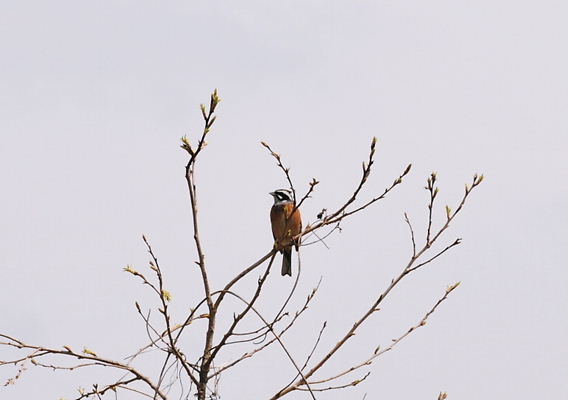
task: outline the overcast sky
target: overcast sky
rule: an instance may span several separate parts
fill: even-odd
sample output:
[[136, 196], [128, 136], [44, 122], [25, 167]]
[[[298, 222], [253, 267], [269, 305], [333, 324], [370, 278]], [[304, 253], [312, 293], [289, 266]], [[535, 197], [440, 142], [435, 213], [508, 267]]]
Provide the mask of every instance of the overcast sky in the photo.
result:
[[[412, 249], [403, 214], [406, 210], [423, 240], [426, 218], [425, 180], [432, 170], [438, 173], [441, 200], [435, 210], [436, 226], [443, 222], [445, 204], [455, 207], [473, 173], [485, 173], [486, 181], [475, 191], [439, 246], [461, 237], [464, 244], [403, 282], [377, 313], [319, 377], [324, 377], [366, 357], [378, 344], [385, 346], [416, 323], [454, 281], [462, 284], [424, 326], [367, 369], [373, 373], [361, 385], [342, 392], [324, 392], [317, 399], [435, 399], [439, 391], [447, 391], [450, 400], [568, 398], [568, 324], [567, 219], [568, 69], [566, 3], [557, 1], [259, 1], [161, 2], [138, 0], [106, 2], [66, 1], [19, 1], [0, 4], [0, 269], [0, 330], [35, 344], [92, 348], [100, 355], [121, 359], [145, 344], [144, 326], [134, 310], [135, 299], [146, 309], [157, 305], [147, 289], [121, 270], [127, 263], [143, 271], [148, 260], [140, 235], [145, 232], [159, 256], [173, 300], [174, 317], [181, 318], [200, 296], [184, 170], [186, 155], [178, 146], [183, 134], [195, 142], [201, 127], [199, 107], [216, 87], [222, 99], [215, 127], [197, 169], [203, 244], [215, 289], [268, 251], [272, 243], [268, 215], [272, 200], [266, 193], [287, 184], [260, 142], [264, 140], [280, 152], [301, 192], [313, 176], [322, 182], [303, 210], [304, 222], [312, 221], [322, 208], [334, 209], [348, 198], [358, 179], [373, 135], [378, 138], [376, 166], [360, 200], [379, 194], [410, 162], [415, 166], [407, 180], [383, 202], [343, 223], [343, 232], [326, 240], [330, 250], [321, 245], [304, 247], [297, 307], [322, 276], [320, 291], [307, 315], [285, 341], [300, 361], [309, 351], [324, 320], [329, 322], [317, 354], [327, 351], [366, 309], [404, 265]], [[296, 374], [281, 351], [275, 348], [224, 375], [220, 385], [222, 399], [261, 399], [270, 396]], [[29, 368], [15, 386], [0, 387], [2, 400], [74, 398], [77, 389], [116, 376], [99, 370], [74, 374]], [[262, 310], [274, 310], [289, 290], [292, 279], [271, 275]], [[243, 347], [221, 355], [226, 362], [246, 351]], [[15, 374], [14, 368], [0, 368], [1, 381]], [[0, 360], [12, 355], [0, 347]], [[123, 393], [119, 399], [134, 399], [133, 394]], [[303, 392], [288, 398], [309, 398]]]

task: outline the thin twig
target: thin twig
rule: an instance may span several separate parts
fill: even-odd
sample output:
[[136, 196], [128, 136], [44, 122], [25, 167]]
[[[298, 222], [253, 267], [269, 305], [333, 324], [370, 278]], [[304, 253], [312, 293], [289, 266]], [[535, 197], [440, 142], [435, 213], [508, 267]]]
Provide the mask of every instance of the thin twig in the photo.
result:
[[[158, 278], [159, 297], [162, 305], [162, 308], [158, 311], [163, 315], [166, 328], [167, 336], [169, 343], [169, 352], [173, 354], [180, 363], [188, 376], [194, 384], [198, 384], [198, 379], [194, 376], [193, 372], [178, 348], [176, 347], [176, 343], [173, 336], [170, 321], [170, 316], [168, 310], [168, 303], [170, 300], [171, 295], [164, 289], [162, 272], [157, 258], [152, 248], [145, 235], [143, 235], [143, 240], [147, 247], [149, 253], [152, 259], [150, 266]], [[167, 363], [169, 356], [169, 354], [165, 362]], [[160, 376], [160, 384], [163, 378]], [[157, 390], [159, 386], [155, 389]]]
[[[278, 342], [292, 364], [301, 377], [302, 384], [305, 384], [313, 400], [315, 400], [315, 396], [311, 390], [309, 383], [296, 362], [292, 356], [287, 348], [282, 341], [280, 337], [269, 324], [265, 318], [252, 306], [251, 309], [259, 318], [265, 324]], [[246, 300], [239, 295], [233, 292], [227, 292], [246, 304], [247, 304]]]
[[124, 364], [117, 361], [101, 357], [97, 355], [91, 350], [85, 348], [81, 353], [76, 352], [68, 346], [64, 346], [64, 350], [27, 344], [21, 341], [4, 334], [0, 334], [0, 338], [8, 340], [7, 342], [0, 342], [0, 345], [26, 350], [25, 349], [33, 351], [23, 359], [4, 361], [0, 361], [0, 365], [7, 364], [14, 364], [20, 361], [18, 360], [35, 359], [46, 356], [60, 356], [67, 357], [79, 360], [86, 360], [94, 363], [98, 366], [107, 367], [127, 371], [139, 380], [143, 382], [159, 396], [162, 400], [166, 400], [166, 397], [152, 381], [152, 380], [133, 367]]
[[[98, 385], [93, 385], [93, 390], [88, 392], [83, 393], [78, 397], [74, 400], [79, 400], [87, 398], [96, 395], [100, 398], [100, 396], [105, 394], [108, 390], [116, 391], [116, 389], [124, 387], [138, 380], [140, 380], [135, 377], [130, 379], [116, 382], [112, 384], [107, 385], [99, 391]], [[147, 397], [152, 397], [145, 393], [139, 392]]]
[[233, 322], [227, 330], [223, 337], [220, 341], [216, 346], [212, 347], [212, 351], [211, 355], [210, 360], [214, 359], [218, 353], [226, 343], [228, 339], [232, 336], [234, 331], [238, 324], [246, 315], [251, 309], [256, 301], [259, 297], [263, 286], [267, 278], [272, 266], [275, 257], [274, 253], [270, 260], [266, 270], [262, 277], [258, 281], [257, 288], [251, 300], [247, 302], [245, 309], [238, 315], [233, 319]]
[[412, 256], [414, 257], [416, 254], [416, 245], [414, 231], [412, 225], [406, 212], [404, 214], [405, 220], [409, 228], [411, 235], [412, 247], [413, 251]]
[[284, 173], [289, 185], [291, 191], [292, 191], [294, 202], [296, 201], [296, 193], [295, 188], [292, 181], [289, 173], [290, 169], [289, 167], [285, 167], [282, 162], [280, 154], [276, 153], [272, 149], [266, 142], [262, 141], [261, 145], [265, 147], [276, 160], [277, 161], [277, 165]]
[[[327, 326], [327, 322], [325, 321], [322, 326], [318, 334], [316, 341], [313, 346], [312, 349], [306, 358], [306, 360], [301, 368], [302, 371], [306, 368], [309, 363], [310, 360], [318, 346], [320, 342], [323, 332]], [[290, 385], [297, 379], [299, 375], [295, 375], [294, 377], [288, 385], [289, 386]]]
[[441, 303], [446, 300], [450, 293], [459, 286], [460, 282], [448, 287], [443, 295], [424, 316], [418, 323], [411, 327], [403, 334], [396, 339], [392, 340], [391, 344], [387, 347], [383, 349], [377, 348], [370, 357], [356, 365], [342, 372], [327, 378], [316, 381], [311, 381], [312, 384], [319, 384], [331, 381], [337, 379], [372, 363], [375, 359], [383, 354], [392, 350], [399, 343], [413, 332], [419, 328], [426, 325], [428, 319], [436, 310]]
[[[363, 377], [355, 380], [346, 384], [341, 385], [331, 386], [323, 388], [312, 388], [313, 391], [323, 392], [324, 391], [343, 389], [348, 387], [352, 387], [357, 385], [364, 381], [371, 373], [367, 372]], [[303, 388], [298, 388], [298, 390], [303, 391], [307, 390]], [[314, 382], [310, 382], [310, 384], [314, 384]]]
[[457, 238], [454, 242], [447, 246], [442, 250], [427, 260], [409, 269], [408, 272], [411, 272], [431, 262], [452, 248], [457, 245], [461, 244], [461, 238]]
[[429, 192], [430, 197], [428, 207], [428, 225], [426, 239], [426, 244], [429, 245], [430, 243], [430, 238], [432, 223], [432, 214], [434, 202], [439, 190], [435, 185], [437, 174], [433, 171], [430, 176], [427, 180], [427, 186], [425, 187]]
[[[268, 347], [277, 340], [277, 336], [273, 336], [273, 338], [259, 347], [246, 353], [239, 358], [229, 363], [224, 366], [217, 369], [211, 376], [216, 376], [246, 359], [252, 357], [252, 356]], [[282, 337], [295, 323], [300, 316], [309, 308], [309, 305], [315, 296], [319, 288], [321, 282], [321, 278], [318, 284], [311, 292], [307, 297], [305, 302], [303, 306], [300, 310], [296, 312], [294, 316], [287, 326], [282, 329], [278, 334], [278, 337]]]

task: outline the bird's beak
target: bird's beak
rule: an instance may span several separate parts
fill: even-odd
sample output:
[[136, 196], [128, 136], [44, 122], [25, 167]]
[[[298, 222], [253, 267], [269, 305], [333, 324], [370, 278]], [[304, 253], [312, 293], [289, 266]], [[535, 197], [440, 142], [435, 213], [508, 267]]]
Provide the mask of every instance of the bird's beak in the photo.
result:
[[268, 195], [274, 196], [274, 192], [271, 192], [267, 194], [270, 194]]

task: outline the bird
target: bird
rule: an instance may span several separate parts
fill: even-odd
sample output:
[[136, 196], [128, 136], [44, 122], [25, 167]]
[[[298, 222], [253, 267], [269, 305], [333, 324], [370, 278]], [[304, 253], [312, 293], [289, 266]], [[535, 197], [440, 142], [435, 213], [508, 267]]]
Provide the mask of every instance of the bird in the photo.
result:
[[301, 232], [302, 228], [301, 215], [299, 210], [296, 206], [295, 200], [292, 192], [287, 189], [278, 189], [273, 192], [268, 193], [274, 198], [274, 203], [271, 208], [270, 213], [271, 226], [276, 249], [280, 251], [283, 256], [281, 272], [282, 276], [287, 275], [292, 276], [291, 261], [292, 245], [298, 252], [299, 240], [297, 237]]

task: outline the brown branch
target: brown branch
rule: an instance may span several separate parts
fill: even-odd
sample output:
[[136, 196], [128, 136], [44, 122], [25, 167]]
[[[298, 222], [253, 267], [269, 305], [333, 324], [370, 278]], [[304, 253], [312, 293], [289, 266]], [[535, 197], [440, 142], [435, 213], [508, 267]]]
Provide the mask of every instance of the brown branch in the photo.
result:
[[[269, 329], [276, 339], [292, 364], [301, 377], [302, 384], [305, 384], [313, 400], [315, 400], [315, 397], [310, 387], [309, 383], [296, 362], [285, 345], [284, 344], [279, 336], [269, 324], [265, 318], [253, 307], [250, 308]], [[237, 294], [233, 292], [227, 292], [242, 301], [243, 303], [247, 304], [247, 301]]]
[[357, 186], [352, 195], [345, 204], [338, 209], [338, 210], [325, 219], [332, 220], [339, 215], [343, 213], [348, 206], [355, 201], [359, 193], [363, 187], [367, 180], [371, 172], [372, 165], [374, 164], [374, 158], [377, 140], [376, 137], [373, 137], [371, 143], [369, 156], [367, 162], [362, 162], [362, 176]]
[[304, 201], [310, 197], [314, 190], [316, 185], [320, 183], [314, 178], [311, 179], [313, 180], [309, 182], [309, 188], [305, 195], [301, 198], [300, 202], [297, 203], [291, 213], [295, 212], [296, 209], [300, 208]]
[[460, 244], [461, 244], [461, 238], [457, 238], [454, 242], [449, 245], [448, 245], [442, 250], [427, 260], [413, 267], [408, 269], [408, 272], [411, 272], [431, 262], [452, 248]]
[[446, 205], [446, 222], [442, 228], [438, 232], [432, 240], [432, 243], [449, 227], [450, 223], [455, 217], [462, 209], [467, 199], [474, 188], [475, 188], [483, 181], [484, 177], [483, 175], [479, 176], [475, 173], [471, 186], [467, 184], [465, 186], [465, 192], [456, 210], [453, 213], [450, 207]]
[[[195, 315], [201, 305], [207, 302], [205, 297], [193, 308], [183, 324], [171, 326], [162, 333], [156, 335], [159, 337], [155, 340], [151, 339], [151, 343], [143, 347], [135, 354], [128, 358], [133, 359], [153, 346], [158, 341], [162, 341], [171, 334], [176, 334], [173, 339], [174, 345], [168, 345], [168, 347], [174, 348], [185, 328], [193, 323], [197, 319], [209, 318], [209, 314]], [[215, 304], [215, 309], [217, 310], [223, 298], [231, 287], [263, 263], [269, 258], [273, 257], [276, 253], [273, 249], [270, 252], [241, 272], [227, 284], [223, 290], [211, 293], [212, 297], [217, 296]], [[182, 364], [193, 369], [197, 369], [197, 367], [189, 363], [183, 358], [183, 354], [179, 350], [176, 357]], [[168, 355], [165, 360], [160, 376], [160, 382], [162, 382], [165, 367], [169, 361], [169, 358], [172, 352], [168, 352]], [[149, 323], [145, 317], [141, 313], [140, 306], [136, 302], [137, 310], [142, 316], [146, 323]], [[158, 261], [153, 259], [153, 265], [158, 265], [153, 268], [159, 268]], [[160, 294], [160, 290], [156, 288], [154, 291]], [[136, 275], [143, 275], [136, 272]]]
[[[253, 342], [259, 338], [266, 338], [269, 331], [269, 327], [274, 327], [277, 321], [281, 319], [283, 315], [285, 315], [284, 311], [286, 307], [292, 298], [295, 292], [299, 282], [301, 275], [301, 260], [299, 252], [298, 255], [298, 272], [295, 276], [295, 280], [289, 293], [286, 299], [273, 319], [271, 323], [252, 332], [249, 332], [249, 334], [254, 334], [260, 331], [263, 333], [258, 335], [255, 337], [244, 340], [236, 341], [232, 343]], [[320, 282], [317, 286], [322, 282], [320, 277]], [[246, 335], [247, 333], [241, 334], [239, 335]], [[265, 328], [264, 332], [261, 331]]]
[[308, 226], [302, 233], [302, 236], [310, 232], [323, 226], [338, 222], [347, 217], [363, 210], [374, 203], [384, 198], [393, 188], [402, 183], [403, 178], [410, 172], [412, 164], [409, 164], [405, 169], [381, 195], [370, 200], [361, 206], [347, 213], [346, 210], [352, 203], [354, 203], [367, 180], [371, 172], [371, 169], [374, 163], [374, 159], [376, 144], [376, 138], [373, 138], [371, 143], [369, 156], [367, 162], [362, 164], [362, 176], [356, 188], [351, 196], [339, 209], [327, 216], [321, 221], [312, 226]]
[[257, 261], [245, 269], [241, 272], [234, 278], [228, 283], [225, 286], [220, 292], [219, 290], [219, 295], [216, 300], [214, 305], [215, 309], [218, 309], [220, 304], [222, 301], [225, 295], [230, 289], [231, 287], [267, 260], [275, 255], [277, 251], [275, 249], [271, 249], [267, 254]]
[[317, 238], [316, 240], [309, 242], [302, 242], [301, 245], [303, 247], [312, 245], [318, 243], [323, 243], [325, 247], [329, 249], [327, 245], [325, 244], [324, 240], [332, 234], [337, 230], [342, 231], [340, 224], [342, 222], [337, 222], [331, 230], [321, 237], [317, 235], [316, 231], [314, 231], [310, 232], [310, 236], [312, 234], [316, 236]]
[[372, 143], [372, 145], [368, 164], [363, 163], [363, 175], [357, 187], [351, 196], [338, 210], [327, 216], [313, 225], [308, 225], [301, 234], [302, 237], [316, 230], [328, 225], [340, 222], [345, 218], [361, 211], [380, 200], [384, 199], [395, 187], [402, 183], [403, 179], [411, 170], [411, 164], [409, 164], [401, 174], [393, 182], [389, 187], [384, 190], [382, 194], [368, 201], [361, 206], [353, 210], [346, 212], [347, 207], [355, 201], [360, 191], [367, 180], [371, 170], [370, 169], [373, 162], [374, 148]]
[[[364, 381], [370, 374], [370, 372], [367, 372], [363, 377], [355, 380], [346, 384], [334, 386], [331, 386], [323, 388], [312, 388], [313, 391], [317, 391], [320, 392], [332, 390], [343, 389], [348, 387], [352, 387], [357, 385]], [[297, 390], [303, 391], [307, 390], [303, 388], [298, 388]], [[315, 382], [310, 382], [310, 384], [315, 384]]]
[[[284, 173], [289, 185], [291, 190], [294, 203], [294, 207], [290, 214], [294, 214], [301, 206], [306, 199], [310, 197], [319, 181], [314, 178], [313, 177], [309, 184], [309, 189], [299, 202], [297, 200], [296, 191], [290, 176], [289, 172], [290, 168], [283, 165], [280, 154], [274, 152], [270, 146], [266, 142], [262, 141], [261, 143], [270, 153], [277, 161], [277, 165]], [[302, 235], [300, 235], [299, 240]]]
[[293, 199], [295, 203], [296, 201], [296, 192], [292, 181], [289, 173], [290, 169], [289, 167], [285, 167], [282, 163], [280, 154], [274, 152], [271, 148], [266, 142], [262, 141], [261, 140], [261, 145], [265, 147], [276, 160], [278, 166], [284, 173], [289, 185], [293, 195]]
[[[164, 340], [168, 335], [167, 329], [160, 333], [157, 334], [158, 338], [155, 340], [151, 340], [151, 342], [138, 350], [135, 354], [127, 357], [127, 359], [133, 360], [140, 354], [144, 353], [157, 343], [159, 340], [167, 344]], [[176, 325], [171, 329], [172, 333], [180, 330], [192, 324], [195, 320], [207, 318], [209, 314], [205, 314], [194, 316], [197, 309], [197, 307], [191, 311], [190, 316], [186, 320], [183, 325]], [[140, 309], [138, 312], [145, 318], [142, 313]], [[163, 351], [167, 351], [167, 349], [158, 348]], [[205, 303], [205, 299], [203, 299], [201, 303]], [[177, 343], [178, 337], [177, 335], [175, 339]], [[136, 302], [137, 308], [139, 308], [139, 306]]]
[[218, 368], [210, 377], [217, 376], [226, 370], [230, 368], [244, 360], [253, 356], [257, 353], [263, 350], [268, 347], [273, 343], [277, 341], [277, 337], [281, 337], [294, 325], [297, 320], [309, 307], [310, 302], [312, 301], [318, 291], [321, 280], [318, 284], [307, 297], [305, 302], [303, 306], [300, 310], [296, 312], [294, 316], [287, 326], [282, 329], [278, 334], [273, 336], [273, 338], [261, 346], [246, 353], [244, 355], [222, 367]]
[[411, 236], [412, 247], [413, 251], [412, 256], [414, 257], [416, 254], [416, 244], [414, 231], [411, 223], [406, 212], [404, 214], [405, 220], [409, 228]]
[[6, 342], [0, 342], [0, 345], [3, 345], [23, 350], [29, 350], [32, 352], [22, 359], [4, 361], [0, 361], [0, 365], [11, 364], [15, 364], [23, 360], [37, 359], [35, 364], [41, 366], [37, 360], [39, 358], [47, 356], [60, 356], [73, 358], [79, 360], [85, 360], [93, 362], [98, 366], [113, 368], [123, 370], [131, 374], [139, 380], [143, 382], [163, 400], [167, 399], [165, 395], [151, 380], [136, 369], [130, 366], [114, 360], [105, 358], [98, 356], [92, 351], [85, 348], [82, 353], [75, 352], [68, 346], [64, 346], [64, 350], [50, 348], [41, 346], [31, 345], [6, 335], [0, 333], [0, 337], [9, 340]]
[[197, 263], [200, 269], [206, 298], [209, 309], [211, 312], [213, 309], [213, 303], [211, 297], [211, 292], [207, 272], [205, 265], [205, 258], [202, 247], [199, 232], [197, 213], [197, 205], [196, 190], [194, 178], [193, 164], [188, 164], [186, 171], [186, 177], [190, 194], [193, 225], [193, 237], [198, 255], [199, 260]]
[[[471, 187], [467, 186], [464, 196], [457, 209], [453, 214], [447, 210], [447, 221], [431, 240], [427, 241], [420, 251], [413, 255], [406, 266], [398, 276], [394, 278], [384, 291], [382, 292], [371, 306], [363, 315], [360, 319], [356, 321], [348, 331], [326, 355], [307, 372], [304, 375], [304, 381], [309, 378], [316, 372], [354, 335], [357, 328], [365, 322], [374, 312], [378, 311], [378, 307], [391, 291], [403, 278], [416, 269], [413, 267], [415, 263], [438, 239], [449, 226], [450, 223], [461, 210], [472, 189], [476, 187], [483, 179], [482, 175], [479, 179], [475, 174], [473, 183]], [[304, 383], [299, 380], [293, 384], [280, 390], [270, 399], [277, 399], [296, 389]], [[429, 226], [432, 223], [429, 216]], [[454, 247], [450, 244], [449, 248]], [[446, 252], [444, 249], [441, 253]]]
[[[214, 305], [216, 310], [217, 310], [222, 299], [228, 290], [241, 279], [243, 278], [271, 257], [276, 251], [272, 249], [271, 251], [240, 273], [227, 284], [224, 289], [211, 293], [211, 296], [218, 296]], [[181, 324], [179, 324], [172, 328], [172, 333], [177, 331], [175, 339], [176, 344], [185, 328], [191, 325], [194, 320], [208, 318], [210, 314], [202, 314], [195, 317], [196, 313], [201, 305], [206, 303], [207, 299], [203, 298], [191, 311], [185, 321]], [[164, 331], [160, 336], [160, 340], [167, 336], [168, 332]], [[152, 346], [152, 343], [139, 350], [143, 351]]]
[[[104, 395], [107, 391], [111, 390], [115, 392], [117, 388], [122, 388], [134, 382], [140, 380], [136, 377], [126, 380], [118, 381], [112, 384], [107, 385], [99, 391], [97, 383], [93, 385], [93, 390], [88, 392], [84, 392], [78, 397], [74, 400], [79, 400], [91, 397], [92, 396], [97, 395], [98, 399], [102, 395]], [[145, 395], [147, 397], [151, 398], [151, 396], [145, 393], [137, 391], [141, 394]]]
[[[150, 321], [151, 310], [148, 310], [148, 314], [146, 317], [143, 313], [138, 303], [136, 302], [136, 306], [138, 314], [140, 315], [144, 322], [147, 335], [150, 340], [150, 347], [155, 346], [159, 349], [163, 351], [167, 351], [167, 348], [161, 348], [158, 344], [159, 341], [163, 343], [166, 347], [169, 344], [164, 340], [167, 336], [167, 332], [164, 332], [164, 334], [160, 334], [152, 325]], [[141, 350], [131, 357], [130, 356], [131, 360], [135, 359], [139, 354], [142, 354], [143, 350]], [[153, 339], [150, 330], [152, 331], [157, 338], [156, 340]]]
[[425, 187], [429, 192], [430, 198], [428, 206], [428, 213], [429, 211], [428, 219], [428, 223], [426, 239], [426, 244], [430, 244], [430, 238], [432, 222], [432, 214], [434, 202], [439, 190], [435, 185], [437, 174], [433, 171], [430, 176], [427, 180], [427, 186]]
[[[325, 321], [322, 326], [322, 327], [319, 332], [317, 339], [312, 348], [312, 349], [306, 358], [306, 360], [301, 368], [302, 371], [306, 368], [308, 364], [319, 344], [323, 333], [327, 325], [327, 321]], [[287, 386], [289, 386], [293, 384], [295, 380], [300, 376], [296, 375]], [[312, 382], [309, 383], [312, 384]]]
[[29, 358], [29, 360], [34, 366], [38, 366], [44, 368], [55, 370], [66, 370], [71, 371], [82, 368], [94, 366], [104, 366], [104, 364], [97, 362], [93, 362], [73, 365], [71, 366], [62, 366], [51, 364], [43, 363], [38, 361], [33, 357]]
[[[170, 316], [168, 310], [168, 303], [171, 298], [171, 296], [168, 291], [164, 289], [162, 272], [157, 258], [151, 246], [146, 237], [143, 234], [143, 240], [153, 261], [150, 264], [151, 269], [155, 272], [158, 279], [158, 293], [162, 306], [159, 310], [163, 316], [166, 327], [166, 331], [168, 340], [169, 353], [173, 354], [179, 362], [192, 382], [197, 385], [199, 381], [194, 375], [189, 363], [188, 364], [180, 351], [176, 346], [176, 342], [173, 336], [170, 321]], [[166, 358], [165, 363], [168, 363], [169, 354]]]
[[[262, 332], [267, 327], [263, 326], [251, 332], [239, 333], [232, 333], [232, 335], [247, 336], [259, 334], [255, 337], [226, 343], [227, 344], [232, 344], [241, 343], [252, 342], [256, 340], [261, 337], [266, 337], [267, 331]], [[297, 286], [300, 276], [300, 260], [298, 255], [298, 260], [299, 270], [296, 276], [294, 284], [289, 294], [278, 312], [274, 318], [270, 326], [274, 326], [275, 323], [282, 318], [282, 313], [290, 300]], [[223, 290], [219, 295], [219, 298], [224, 295], [228, 293], [230, 286], [233, 286], [231, 281]], [[273, 249], [273, 254], [271, 258], [271, 263], [272, 263], [277, 250]], [[218, 304], [219, 300], [215, 303]], [[257, 334], [261, 332], [263, 333]]]
[[370, 357], [356, 365], [340, 373], [324, 379], [310, 382], [312, 384], [319, 384], [331, 381], [339, 378], [355, 371], [362, 367], [370, 365], [376, 358], [389, 351], [390, 351], [398, 344], [413, 332], [419, 328], [426, 325], [428, 319], [436, 310], [441, 303], [446, 300], [450, 293], [459, 286], [460, 282], [448, 287], [444, 294], [424, 316], [418, 323], [411, 327], [403, 334], [396, 339], [393, 339], [391, 344], [387, 347], [381, 350], [379, 346]]
[[[252, 331], [240, 332], [234, 332], [233, 336], [247, 336], [262, 334], [255, 338], [251, 338], [240, 341], [227, 342], [229, 343], [227, 344], [244, 343], [253, 342], [261, 337], [266, 335], [262, 332], [266, 329], [264, 326], [262, 326]], [[287, 312], [283, 314], [276, 320], [276, 323], [281, 322], [284, 317], [288, 316], [288, 312]], [[275, 325], [274, 323], [273, 326]]]
[[[227, 345], [227, 339], [233, 334], [234, 328], [246, 313], [251, 310], [253, 305], [257, 298], [268, 274], [271, 266], [274, 260], [274, 254], [271, 259], [267, 270], [264, 276], [259, 280], [259, 284], [253, 300], [248, 303], [246, 308], [242, 314], [234, 319], [234, 323], [225, 334], [219, 345], [214, 348], [214, 353], [211, 358], [213, 359], [223, 345]], [[271, 330], [272, 330], [277, 321], [282, 318], [282, 313], [288, 303], [293, 295], [297, 286], [298, 281], [301, 275], [300, 272], [300, 259], [298, 255], [298, 260], [299, 270], [294, 284], [289, 294], [281, 308], [271, 323], [265, 325], [266, 332], [261, 333], [257, 338], [265, 336]], [[244, 340], [239, 340], [231, 343], [253, 342], [256, 338], [249, 338]]]
[[267, 278], [272, 266], [275, 257], [274, 253], [270, 260], [267, 268], [265, 272], [261, 278], [259, 278], [257, 288], [251, 300], [247, 302], [245, 309], [233, 319], [233, 323], [231, 325], [227, 330], [223, 337], [220, 341], [216, 346], [212, 347], [212, 351], [210, 359], [210, 364], [225, 344], [226, 344], [228, 339], [232, 336], [235, 329], [239, 323], [247, 314], [252, 308], [254, 304], [259, 297], [263, 286]]
[[150, 287], [155, 293], [159, 295], [160, 293], [158, 289], [158, 288], [145, 277], [145, 275], [134, 269], [131, 265], [128, 265], [124, 268], [123, 269], [124, 271], [129, 273], [134, 276], [139, 277], [144, 282], [142, 283]]
[[210, 367], [210, 360], [213, 337], [215, 331], [216, 319], [216, 311], [211, 294], [211, 290], [205, 263], [205, 258], [199, 233], [197, 198], [195, 179], [195, 163], [198, 155], [206, 145], [206, 137], [216, 119], [214, 115], [215, 110], [220, 101], [216, 89], [210, 97], [210, 105], [208, 110], [204, 105], [200, 105], [204, 122], [204, 127], [196, 149], [193, 148], [186, 137], [182, 137], [182, 148], [189, 152], [190, 158], [185, 169], [185, 176], [189, 192], [190, 198], [193, 228], [193, 237], [198, 257], [198, 264], [201, 274], [207, 306], [209, 311], [208, 320], [208, 325], [206, 333], [201, 366], [199, 374], [199, 381], [197, 382], [198, 400], [204, 400], [207, 383], [208, 368]]
[[[385, 189], [381, 195], [374, 198], [370, 200], [366, 203], [359, 207], [351, 211], [342, 213], [341, 215], [334, 217], [335, 216], [329, 217], [325, 220], [326, 225], [335, 223], [349, 216], [359, 212], [365, 209], [376, 202], [385, 198], [388, 193], [394, 189], [397, 185], [401, 184], [404, 177], [409, 173], [411, 168], [411, 164], [409, 164], [400, 176], [394, 180], [390, 187]], [[341, 211], [343, 212], [345, 208]]]

